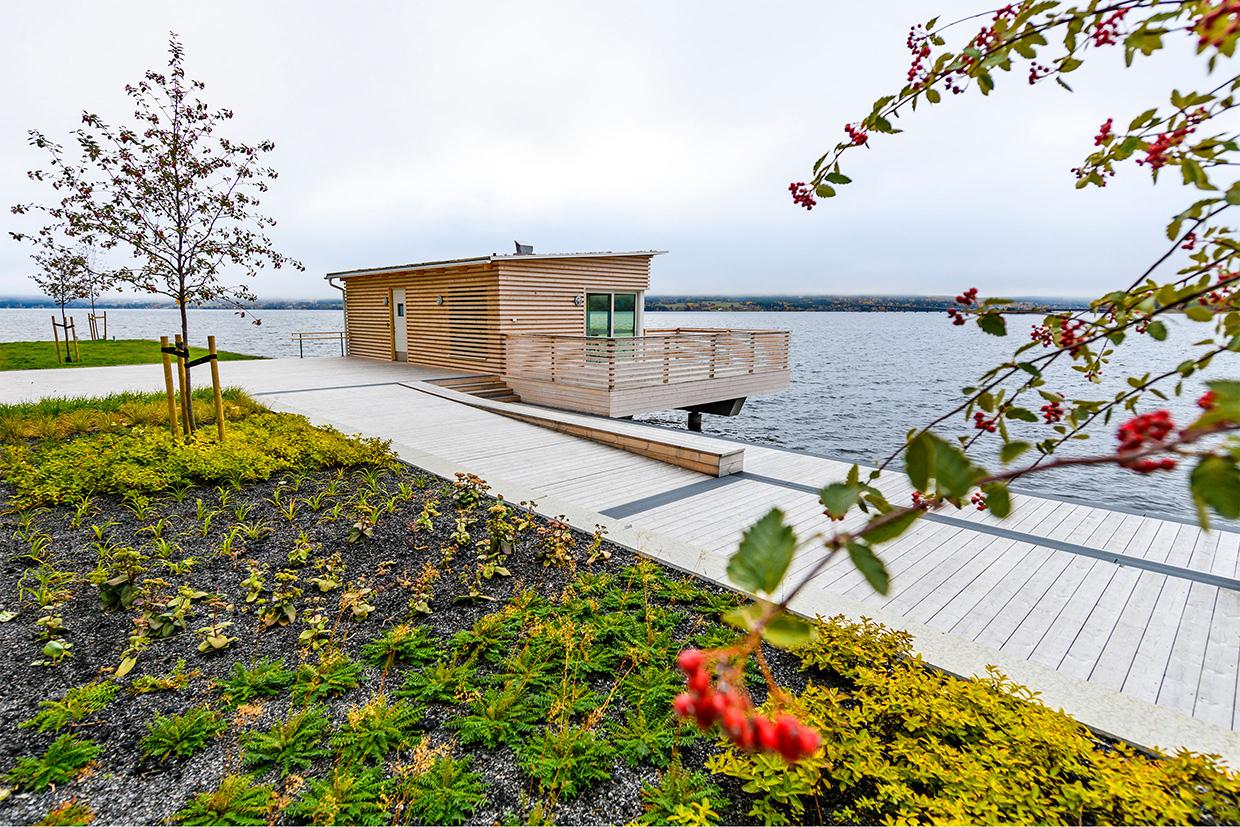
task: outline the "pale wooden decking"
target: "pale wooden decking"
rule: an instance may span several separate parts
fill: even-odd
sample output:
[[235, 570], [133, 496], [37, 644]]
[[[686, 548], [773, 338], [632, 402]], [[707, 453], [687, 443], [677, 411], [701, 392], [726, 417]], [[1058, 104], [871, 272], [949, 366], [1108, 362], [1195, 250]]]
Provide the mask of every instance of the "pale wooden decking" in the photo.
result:
[[[897, 541], [880, 548], [893, 577], [887, 596], [874, 594], [844, 558], [833, 562], [794, 606], [807, 613], [864, 613], [914, 632], [929, 661], [971, 675], [993, 662], [1089, 723], [1148, 746], [1212, 748], [1240, 764], [1236, 689], [1240, 674], [1240, 533], [1201, 531], [1191, 524], [1017, 494], [1014, 514], [1004, 522], [974, 509], [931, 516]], [[823, 483], [842, 477], [848, 466], [828, 459], [752, 445], [745, 446], [744, 472], [718, 479], [419, 391], [415, 383], [445, 373], [349, 359], [225, 363], [225, 383], [240, 384], [272, 405], [353, 431], [389, 438], [404, 456], [444, 474], [456, 469], [480, 473], [511, 499], [536, 497], [546, 510], [568, 511], [576, 524], [588, 529], [596, 520], [610, 527], [613, 537], [683, 567], [719, 579], [743, 529], [773, 506], [782, 507], [804, 537], [828, 529], [814, 494]], [[159, 388], [158, 366], [0, 374], [0, 401], [108, 390], [113, 386]], [[895, 501], [908, 498], [907, 482], [892, 474], [879, 483]], [[797, 571], [813, 564], [816, 552], [810, 543], [792, 564]]]

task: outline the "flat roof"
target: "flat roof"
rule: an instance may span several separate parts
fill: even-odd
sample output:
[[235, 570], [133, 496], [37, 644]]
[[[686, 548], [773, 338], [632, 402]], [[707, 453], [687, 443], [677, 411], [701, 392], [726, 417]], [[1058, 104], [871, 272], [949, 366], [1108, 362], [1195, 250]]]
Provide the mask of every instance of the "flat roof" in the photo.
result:
[[513, 260], [534, 260], [618, 257], [650, 257], [666, 253], [666, 250], [643, 250], [639, 251], [606, 251], [567, 253], [525, 254], [511, 253], [503, 254], [495, 253], [485, 256], [421, 262], [401, 265], [330, 272], [324, 278], [343, 278], [404, 272], [412, 270], [448, 268]]

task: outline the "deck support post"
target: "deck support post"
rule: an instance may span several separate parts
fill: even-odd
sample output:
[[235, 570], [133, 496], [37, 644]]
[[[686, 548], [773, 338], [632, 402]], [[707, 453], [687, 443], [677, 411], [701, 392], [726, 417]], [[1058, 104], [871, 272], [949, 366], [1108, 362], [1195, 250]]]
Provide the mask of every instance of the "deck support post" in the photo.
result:
[[702, 428], [702, 413], [699, 411], [689, 411], [688, 414], [687, 425], [689, 430], [695, 432], [701, 432]]

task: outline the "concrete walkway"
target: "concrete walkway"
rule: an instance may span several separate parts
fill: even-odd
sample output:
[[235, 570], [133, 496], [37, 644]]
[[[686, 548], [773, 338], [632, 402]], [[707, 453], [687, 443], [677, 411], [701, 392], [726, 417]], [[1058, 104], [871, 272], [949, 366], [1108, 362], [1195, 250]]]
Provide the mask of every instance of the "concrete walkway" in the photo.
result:
[[[1236, 701], [1240, 670], [1240, 533], [1202, 531], [1189, 523], [1017, 494], [1013, 516], [1003, 522], [976, 510], [930, 515], [905, 536], [879, 550], [892, 574], [892, 589], [886, 597], [873, 593], [845, 559], [832, 562], [794, 606], [803, 613], [863, 615], [911, 632], [926, 661], [960, 675], [979, 675], [990, 663], [1096, 729], [1147, 746], [1215, 752], [1240, 767]], [[510, 500], [535, 499], [545, 515], [563, 514], [583, 530], [604, 524], [611, 539], [687, 570], [724, 582], [726, 562], [745, 527], [775, 505], [784, 509], [804, 539], [825, 528], [815, 493], [822, 484], [842, 477], [848, 466], [828, 459], [753, 445], [744, 446], [744, 472], [716, 478], [467, 405], [421, 382], [453, 375], [451, 371], [354, 359], [322, 358], [221, 363], [224, 381], [260, 396], [270, 407], [304, 414], [316, 422], [391, 440], [401, 458], [447, 477], [461, 469], [481, 475]], [[159, 365], [0, 373], [0, 401], [162, 388]], [[879, 483], [894, 502], [908, 499], [907, 479], [890, 474]], [[813, 564], [817, 552], [810, 542], [793, 564], [794, 572]], [[715, 440], [732, 451], [737, 443]]]

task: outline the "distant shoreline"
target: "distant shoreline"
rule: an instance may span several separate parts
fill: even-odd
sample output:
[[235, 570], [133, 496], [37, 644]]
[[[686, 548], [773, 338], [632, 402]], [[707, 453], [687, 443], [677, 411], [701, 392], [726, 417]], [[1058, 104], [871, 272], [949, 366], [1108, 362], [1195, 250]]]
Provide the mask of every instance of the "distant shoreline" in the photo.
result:
[[[846, 296], [834, 295], [806, 296], [779, 295], [773, 296], [705, 296], [685, 295], [649, 296], [645, 298], [644, 311], [653, 313], [664, 312], [941, 312], [955, 305], [953, 297], [944, 296]], [[1089, 304], [1088, 300], [1050, 297], [1016, 297], [1011, 304], [1003, 306], [1004, 312], [1021, 313], [1042, 313], [1055, 311], [1087, 309]], [[262, 301], [245, 310], [342, 310], [340, 300], [294, 300]], [[55, 305], [45, 298], [0, 298], [0, 309], [55, 309]], [[175, 310], [175, 306], [165, 303], [136, 301], [118, 302], [96, 303], [97, 310], [130, 309]], [[235, 312], [237, 308], [218, 306], [193, 307], [197, 310], [221, 310]], [[78, 311], [90, 307], [87, 303], [73, 302], [67, 307]]]

